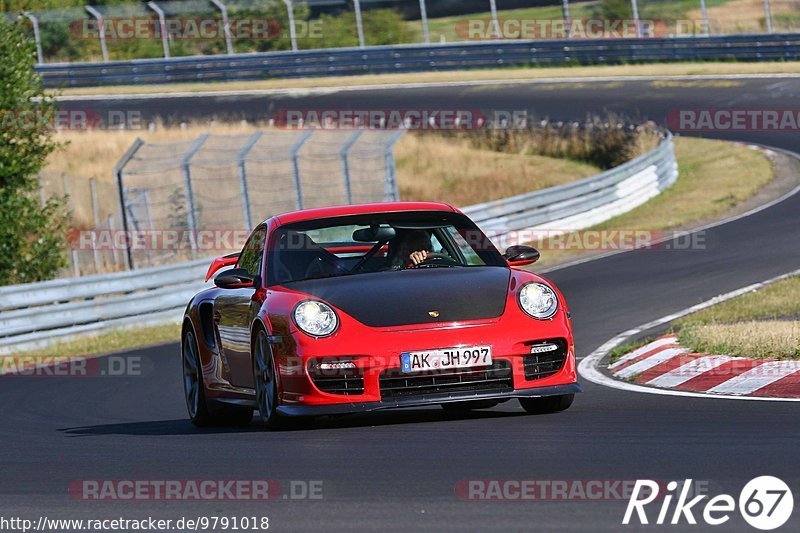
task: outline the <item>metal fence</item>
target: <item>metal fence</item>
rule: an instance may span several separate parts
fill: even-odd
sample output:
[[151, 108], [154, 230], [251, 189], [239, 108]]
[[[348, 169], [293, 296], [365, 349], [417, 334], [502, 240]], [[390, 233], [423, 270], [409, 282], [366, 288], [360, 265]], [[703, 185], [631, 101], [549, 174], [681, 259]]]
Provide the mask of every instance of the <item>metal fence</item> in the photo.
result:
[[771, 34], [672, 38], [580, 40], [498, 41], [487, 43], [465, 43], [442, 45], [410, 45], [295, 52], [273, 52], [224, 56], [139, 60], [102, 63], [81, 63], [39, 66], [45, 85], [53, 87], [71, 87], [190, 82], [237, 81], [270, 78], [290, 78], [452, 70], [482, 68], [691, 61], [781, 61], [800, 60], [800, 34]]
[[[418, 8], [400, 0], [294, 0], [267, 2], [256, 0], [152, 0], [148, 2], [105, 5], [94, 2], [83, 7], [25, 11], [19, 14], [7, 13], [8, 18], [23, 17], [29, 19], [39, 54], [39, 62], [44, 64], [43, 41], [53, 48], [54, 40], [63, 39], [66, 31], [72, 39], [93, 40], [89, 53], [100, 55], [105, 63], [110, 60], [109, 41], [116, 44], [126, 55], [132, 51], [124, 44], [132, 38], [119, 34], [131, 30], [133, 24], [125, 25], [125, 30], [116, 27], [119, 20], [145, 21], [147, 28], [137, 40], [155, 42], [162, 57], [208, 53], [235, 54], [239, 36], [236, 30], [237, 16], [273, 17], [279, 36], [269, 30], [260, 40], [275, 41], [269, 49], [323, 48], [313, 39], [297, 39], [309, 25], [309, 17], [317, 15], [320, 8], [346, 14], [349, 25], [336, 25], [336, 31], [346, 33], [358, 47], [363, 48], [368, 44], [365, 35], [370, 23], [362, 15], [362, 11], [377, 7], [395, 8], [414, 18], [419, 17], [420, 26], [414, 30], [411, 42], [430, 43], [433, 39], [427, 16], [429, 0], [418, 0]], [[212, 38], [202, 38], [214, 44], [195, 50], [172, 52], [180, 33], [173, 23], [192, 16], [198, 16], [217, 27]], [[769, 34], [775, 31], [793, 31], [797, 22], [791, 11], [790, 0], [764, 0], [763, 21], [756, 24]], [[631, 0], [632, 15], [630, 19], [635, 22], [635, 36], [641, 37], [646, 31], [647, 23], [674, 16], [665, 2], [646, 0]], [[483, 6], [489, 17], [486, 24], [488, 37], [506, 37], [503, 9], [519, 7], [519, 2], [508, 3], [503, 0], [485, 0]], [[597, 10], [587, 11], [584, 3], [575, 2], [571, 16], [569, 0], [562, 0], [560, 18], [568, 38], [570, 24]], [[716, 32], [709, 18], [705, 0], [697, 0], [698, 20], [684, 21], [692, 25], [691, 33], [706, 35]], [[140, 52], [149, 54], [141, 57], [152, 57], [152, 46]], [[477, 6], [473, 2], [472, 9], [466, 8], [461, 12], [469, 13]], [[460, 39], [458, 35], [449, 31], [450, 38]], [[718, 29], [716, 33], [735, 33]], [[436, 9], [437, 5], [430, 1], [431, 8]], [[778, 14], [773, 17], [773, 4]], [[238, 52], [260, 49], [251, 45], [251, 49]], [[749, 27], [738, 32], [753, 30]]]
[[[121, 222], [126, 233], [148, 234], [148, 242], [158, 241], [157, 246], [128, 247], [126, 255], [132, 268], [183, 260], [210, 253], [197, 238], [202, 233], [222, 233], [244, 229], [245, 233], [267, 217], [284, 212], [333, 205], [399, 200], [393, 151], [394, 146], [405, 130], [309, 130], [259, 131], [249, 135], [204, 135], [189, 141], [159, 144], [136, 141], [118, 164], [115, 172], [124, 210]], [[188, 236], [188, 247], [167, 245], [163, 239], [175, 233]], [[220, 240], [215, 238], [210, 242], [216, 253]]]
[[[58, 280], [0, 288], [0, 355], [15, 350], [30, 349], [70, 336], [96, 331], [106, 327], [140, 326], [149, 322], [178, 321], [190, 296], [204, 287], [202, 277], [211, 259], [203, 259], [183, 263], [71, 280]], [[470, 207], [463, 209], [501, 246], [516, 243], [519, 237], [512, 234], [523, 230], [541, 228], [580, 229], [602, 222], [642, 204], [668, 187], [678, 178], [672, 138], [667, 138], [654, 150], [619, 167], [573, 183]]]
[[121, 228], [118, 204], [115, 200], [118, 196], [116, 187], [113, 182], [62, 173], [55, 173], [46, 169], [38, 175], [40, 203], [43, 207], [49, 197], [65, 198], [65, 206], [71, 215], [73, 230], [70, 235], [70, 247], [67, 255], [68, 267], [59, 277], [77, 277], [89, 274], [96, 274], [124, 270], [126, 265], [125, 254], [117, 248], [96, 246], [90, 241], [81, 242], [81, 235], [92, 237], [104, 233], [112, 234]]

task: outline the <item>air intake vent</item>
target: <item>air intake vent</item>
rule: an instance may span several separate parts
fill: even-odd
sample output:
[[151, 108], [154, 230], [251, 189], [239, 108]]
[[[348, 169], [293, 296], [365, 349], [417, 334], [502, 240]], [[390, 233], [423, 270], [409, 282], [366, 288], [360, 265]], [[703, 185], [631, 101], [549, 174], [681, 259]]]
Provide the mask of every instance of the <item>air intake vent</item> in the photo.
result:
[[536, 380], [545, 378], [554, 375], [562, 369], [566, 360], [567, 348], [567, 342], [563, 339], [549, 340], [551, 341], [538, 342], [530, 347], [531, 353], [523, 357], [525, 380]]

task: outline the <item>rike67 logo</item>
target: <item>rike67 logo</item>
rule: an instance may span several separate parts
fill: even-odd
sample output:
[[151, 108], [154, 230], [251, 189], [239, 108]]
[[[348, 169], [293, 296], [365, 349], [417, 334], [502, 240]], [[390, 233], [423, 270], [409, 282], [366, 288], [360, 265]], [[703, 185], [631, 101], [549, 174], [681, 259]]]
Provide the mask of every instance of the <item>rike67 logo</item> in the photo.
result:
[[[658, 513], [654, 523], [659, 525], [698, 524], [696, 513], [707, 525], [718, 526], [726, 523], [737, 510], [748, 524], [760, 530], [773, 530], [785, 524], [791, 516], [794, 504], [792, 492], [788, 485], [780, 479], [772, 476], [761, 476], [749, 481], [740, 492], [737, 502], [733, 496], [725, 494], [710, 497], [706, 494], [696, 495], [690, 494], [693, 483], [691, 479], [685, 480], [682, 485], [675, 481], [669, 482], [663, 491], [664, 485], [651, 480], [637, 480], [627, 506], [622, 525], [637, 524], [645, 525], [651, 523], [654, 510]], [[645, 507], [658, 501], [655, 505], [649, 509]]]

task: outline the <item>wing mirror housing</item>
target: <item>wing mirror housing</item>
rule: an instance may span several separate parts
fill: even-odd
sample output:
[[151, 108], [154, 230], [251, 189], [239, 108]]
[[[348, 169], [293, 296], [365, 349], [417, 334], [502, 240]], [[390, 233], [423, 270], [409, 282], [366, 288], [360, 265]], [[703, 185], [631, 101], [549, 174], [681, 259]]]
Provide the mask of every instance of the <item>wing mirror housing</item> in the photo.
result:
[[260, 284], [260, 276], [251, 274], [245, 269], [239, 268], [235, 268], [224, 272], [214, 278], [214, 282], [216, 286], [225, 289], [233, 289], [254, 287], [257, 288]]
[[540, 257], [540, 252], [533, 247], [522, 245], [516, 245], [508, 248], [504, 256], [506, 260], [511, 267], [519, 267], [535, 263]]

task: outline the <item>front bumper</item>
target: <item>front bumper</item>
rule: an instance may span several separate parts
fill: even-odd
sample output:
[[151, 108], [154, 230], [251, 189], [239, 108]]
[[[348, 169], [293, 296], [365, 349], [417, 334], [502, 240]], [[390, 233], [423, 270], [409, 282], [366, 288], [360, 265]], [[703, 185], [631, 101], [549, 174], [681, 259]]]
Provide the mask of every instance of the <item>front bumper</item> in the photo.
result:
[[317, 416], [347, 414], [375, 411], [390, 409], [436, 405], [446, 403], [475, 400], [507, 400], [517, 398], [531, 398], [573, 394], [582, 392], [580, 385], [576, 382], [569, 384], [516, 390], [500, 392], [471, 392], [432, 394], [420, 397], [386, 400], [374, 402], [360, 402], [320, 405], [281, 405], [276, 409], [281, 415], [292, 416]]

